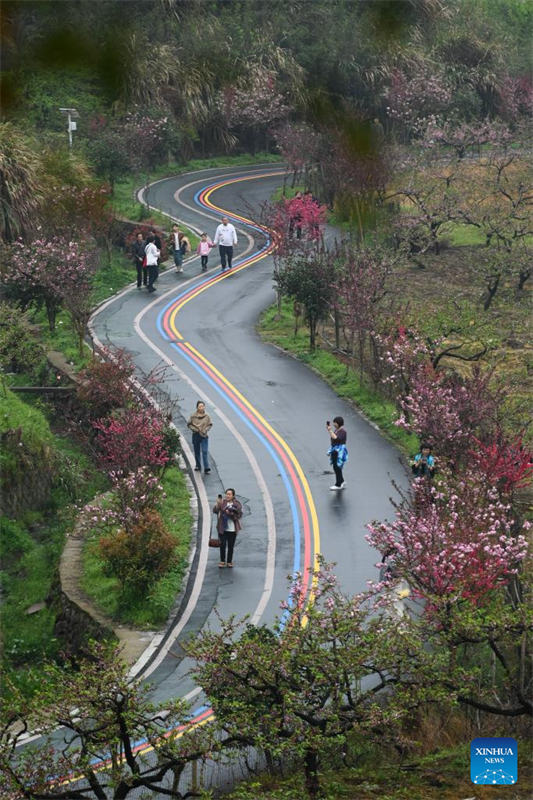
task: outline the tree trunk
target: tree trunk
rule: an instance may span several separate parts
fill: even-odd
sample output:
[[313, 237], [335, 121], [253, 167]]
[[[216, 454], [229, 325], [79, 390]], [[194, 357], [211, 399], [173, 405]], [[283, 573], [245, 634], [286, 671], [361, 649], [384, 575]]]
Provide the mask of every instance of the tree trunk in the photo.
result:
[[308, 749], [305, 754], [305, 785], [308, 795], [311, 800], [317, 800], [320, 796], [320, 786], [318, 772], [318, 755], [316, 750]]
[[317, 322], [312, 316], [309, 320], [310, 345], [310, 349], [313, 353], [315, 351], [316, 343], [316, 334]]
[[518, 290], [519, 292], [523, 290], [524, 285], [531, 275], [531, 270], [525, 270], [527, 271], [522, 271], [519, 273], [519, 277]]
[[501, 277], [500, 274], [492, 284], [488, 284], [487, 289], [488, 293], [484, 305], [484, 310], [486, 311], [488, 310], [497, 291]]
[[335, 347], [337, 351], [340, 350], [340, 330], [339, 313], [337, 307], [334, 310], [334, 317], [335, 339]]
[[46, 304], [47, 320], [48, 318], [49, 330], [53, 333], [55, 330], [56, 315], [57, 311], [55, 302], [46, 301], [45, 306]]
[[359, 355], [358, 353], [359, 361], [359, 384], [362, 388], [363, 380], [363, 369], [364, 347], [364, 334], [361, 332], [359, 332], [358, 337]]
[[110, 235], [106, 234], [104, 236], [104, 243], [106, 255], [106, 266], [110, 267], [112, 259], [112, 252], [111, 239]]

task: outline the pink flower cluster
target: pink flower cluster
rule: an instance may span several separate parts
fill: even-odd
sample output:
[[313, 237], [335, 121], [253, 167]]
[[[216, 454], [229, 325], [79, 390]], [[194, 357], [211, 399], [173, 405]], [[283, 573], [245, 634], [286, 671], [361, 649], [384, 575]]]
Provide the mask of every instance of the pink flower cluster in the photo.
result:
[[143, 512], [156, 506], [158, 501], [164, 497], [163, 488], [158, 479], [150, 472], [148, 467], [142, 467], [126, 475], [119, 473], [110, 474], [114, 484], [113, 493], [109, 502], [105, 501], [98, 505], [90, 504], [84, 507], [80, 522], [83, 530], [91, 531], [117, 528], [128, 532], [137, 524], [139, 517]]
[[224, 115], [230, 127], [239, 125], [251, 127], [274, 123], [286, 117], [289, 112], [289, 106], [285, 100], [284, 94], [277, 89], [277, 77], [274, 72], [255, 65], [247, 78], [239, 83], [235, 88], [229, 86], [218, 100], [219, 109]]
[[120, 473], [127, 474], [147, 465], [153, 468], [165, 465], [170, 460], [163, 439], [164, 423], [153, 409], [148, 410], [142, 409], [128, 409], [92, 423], [97, 432], [97, 443], [102, 464], [110, 473]]
[[396, 119], [407, 125], [412, 125], [422, 118], [427, 118], [431, 114], [446, 110], [452, 101], [452, 93], [443, 76], [422, 70], [411, 77], [400, 70], [395, 70], [392, 76], [391, 83], [387, 97], [388, 103], [387, 112], [391, 118]]
[[526, 537], [513, 534], [514, 521], [511, 516], [510, 507], [499, 500], [495, 491], [488, 489], [476, 473], [467, 474], [457, 487], [457, 491], [452, 490], [445, 495], [435, 489], [431, 490], [432, 502], [410, 507], [404, 504], [398, 508], [395, 521], [369, 524], [368, 541], [381, 552], [391, 554], [396, 574], [407, 578], [417, 595], [430, 603], [437, 598], [478, 600], [488, 592], [502, 585], [516, 572], [528, 549]]

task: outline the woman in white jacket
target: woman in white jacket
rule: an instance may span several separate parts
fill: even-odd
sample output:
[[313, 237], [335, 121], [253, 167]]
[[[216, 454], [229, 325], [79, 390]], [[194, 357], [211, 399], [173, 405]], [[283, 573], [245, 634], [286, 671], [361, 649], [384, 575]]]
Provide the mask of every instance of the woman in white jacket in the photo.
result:
[[155, 292], [154, 282], [158, 279], [158, 260], [160, 255], [160, 251], [156, 246], [154, 242], [154, 236], [148, 236], [145, 250], [146, 262], [148, 273], [148, 292]]

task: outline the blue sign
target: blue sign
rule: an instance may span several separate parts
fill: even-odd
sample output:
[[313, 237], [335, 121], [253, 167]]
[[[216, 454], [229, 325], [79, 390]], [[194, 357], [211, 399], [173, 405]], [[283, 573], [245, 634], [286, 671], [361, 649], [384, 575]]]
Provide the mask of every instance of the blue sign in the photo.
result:
[[471, 782], [477, 785], [507, 785], [516, 784], [518, 777], [517, 743], [515, 739], [507, 737], [485, 737], [472, 740], [470, 749], [471, 761]]

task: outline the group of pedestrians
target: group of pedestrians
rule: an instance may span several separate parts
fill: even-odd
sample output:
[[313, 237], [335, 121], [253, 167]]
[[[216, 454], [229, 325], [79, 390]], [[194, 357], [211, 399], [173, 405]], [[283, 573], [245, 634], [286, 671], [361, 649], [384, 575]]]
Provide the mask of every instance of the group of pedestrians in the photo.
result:
[[[234, 488], [227, 488], [224, 496], [219, 495], [212, 511], [217, 515], [217, 527], [218, 539], [211, 542], [220, 548], [220, 557], [219, 568], [233, 567], [233, 554], [237, 533], [241, 530], [242, 504], [237, 500]], [[195, 472], [203, 469], [206, 476], [211, 472], [208, 449], [209, 433], [212, 427], [212, 422], [203, 400], [198, 400], [195, 411], [190, 415], [187, 424], [192, 433], [192, 441], [195, 459]], [[347, 434], [342, 416], [335, 416], [332, 421], [326, 421], [326, 427], [329, 437], [329, 445], [328, 453], [335, 477], [335, 483], [329, 487], [331, 491], [339, 492], [345, 489], [343, 469], [348, 459]], [[432, 479], [436, 466], [435, 460], [431, 453], [431, 446], [424, 441], [411, 463], [412, 472], [416, 477]]]
[[[237, 533], [241, 530], [242, 504], [237, 500], [234, 488], [227, 488], [224, 496], [219, 495], [212, 511], [217, 515], [217, 527], [218, 539], [211, 539], [209, 543], [220, 548], [219, 568], [233, 567], [233, 554]], [[198, 400], [195, 409], [187, 421], [187, 426], [191, 431], [195, 462], [194, 470], [201, 473], [203, 465], [204, 474], [208, 475], [211, 471], [209, 457], [209, 433], [213, 424], [203, 400]], [[333, 426], [328, 420], [327, 427], [330, 438], [330, 447], [328, 451], [336, 478], [335, 484], [329, 489], [340, 490], [345, 488], [343, 469], [348, 457], [346, 442], [347, 436], [342, 417], [338, 416], [333, 419]]]
[[[228, 217], [224, 216], [215, 233], [214, 242], [209, 238], [206, 232], [202, 232], [196, 252], [200, 256], [202, 273], [207, 270], [209, 254], [212, 248], [218, 245], [221, 265], [221, 270], [225, 271], [226, 267], [232, 269], [233, 249], [238, 242], [235, 226], [229, 222]], [[179, 226], [175, 223], [169, 244], [173, 251], [176, 268], [178, 273], [183, 272], [183, 258], [186, 253], [190, 252], [191, 246], [188, 238], [180, 231]]]
[[151, 229], [145, 241], [142, 233], [138, 232], [132, 248], [133, 257], [135, 262], [137, 275], [137, 289], [141, 289], [144, 285], [150, 293], [156, 290], [154, 284], [157, 281], [159, 273], [159, 268], [162, 246], [161, 240], [155, 229]]
[[[147, 287], [149, 293], [155, 291], [154, 285], [158, 278], [162, 247], [161, 238], [153, 228], [145, 240], [142, 233], [138, 232], [132, 247], [132, 255], [137, 269], [137, 288]], [[232, 266], [234, 246], [238, 243], [236, 229], [225, 215], [215, 231], [214, 242], [209, 238], [207, 233], [203, 232], [196, 250], [201, 260], [201, 272], [207, 271], [209, 254], [212, 248], [218, 245], [220, 259], [221, 271], [231, 270]], [[172, 225], [172, 231], [167, 242], [168, 249], [172, 252], [177, 274], [183, 273], [183, 261], [185, 256], [192, 251], [191, 244], [189, 239], [177, 223]]]
[[[220, 550], [220, 557], [219, 568], [233, 568], [233, 553], [237, 534], [241, 528], [240, 520], [242, 516], [242, 505], [236, 497], [235, 489], [227, 488], [223, 497], [220, 493], [212, 510], [217, 516], [218, 546]], [[212, 427], [212, 421], [206, 411], [205, 404], [202, 400], [197, 400], [195, 411], [190, 416], [186, 426], [192, 431], [192, 441], [195, 459], [195, 471], [201, 471], [203, 462], [204, 474], [211, 473], [208, 451], [209, 433]]]

